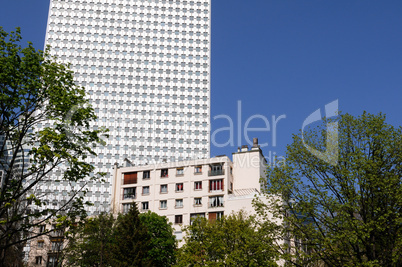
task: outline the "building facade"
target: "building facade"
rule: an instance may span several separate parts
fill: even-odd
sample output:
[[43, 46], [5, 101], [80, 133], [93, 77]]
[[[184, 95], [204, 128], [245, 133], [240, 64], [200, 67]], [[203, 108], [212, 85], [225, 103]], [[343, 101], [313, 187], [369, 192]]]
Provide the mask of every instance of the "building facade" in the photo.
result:
[[177, 239], [182, 240], [181, 226], [190, 224], [192, 219], [199, 216], [214, 220], [228, 214], [242, 210], [250, 213], [254, 213], [252, 201], [261, 190], [260, 178], [265, 175], [266, 162], [256, 141], [254, 145], [249, 151], [246, 145], [233, 155], [233, 162], [226, 156], [220, 156], [213, 158], [130, 167], [115, 168], [115, 180], [113, 184], [112, 209], [114, 213], [124, 213], [128, 211], [132, 204], [136, 203], [141, 213], [151, 211], [168, 218], [173, 225]]
[[[106, 173], [106, 183], [90, 182], [87, 199], [96, 205], [88, 209], [91, 215], [109, 209], [111, 197], [112, 166], [116, 162], [123, 164], [125, 159], [137, 164], [180, 161], [194, 159], [209, 158], [210, 148], [210, 52], [211, 4], [209, 0], [51, 0], [46, 35], [46, 44], [51, 46], [50, 54], [57, 56], [60, 62], [68, 64], [74, 72], [77, 83], [85, 87], [98, 119], [91, 127], [107, 127], [110, 131], [106, 146], [96, 148], [97, 157], [91, 156], [90, 161], [98, 171]], [[62, 173], [63, 170], [52, 172], [52, 178], [44, 186], [43, 190], [49, 193], [49, 203], [61, 199], [70, 189], [70, 184], [61, 182], [54, 183]]]
[[45, 266], [50, 267], [61, 266], [59, 265], [62, 261], [62, 252], [63, 248], [67, 246], [67, 241], [65, 238], [65, 233], [64, 229], [60, 229], [56, 227], [56, 225], [49, 223], [44, 223], [35, 227], [34, 231], [37, 233], [46, 233], [41, 236], [37, 237], [30, 241], [30, 248], [27, 254], [28, 255], [26, 260], [27, 266]]

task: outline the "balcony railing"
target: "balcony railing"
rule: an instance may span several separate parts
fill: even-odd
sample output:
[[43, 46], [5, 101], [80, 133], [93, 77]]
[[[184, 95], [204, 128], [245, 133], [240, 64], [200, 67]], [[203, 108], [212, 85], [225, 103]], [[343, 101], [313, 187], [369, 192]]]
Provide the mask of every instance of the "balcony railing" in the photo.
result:
[[123, 196], [123, 200], [132, 199], [136, 199], [136, 195], [134, 194], [124, 194]]
[[208, 205], [210, 208], [217, 207], [224, 207], [224, 203], [223, 201], [219, 202], [211, 201], [213, 202], [209, 202]]
[[209, 176], [213, 176], [224, 175], [224, 170], [222, 169], [218, 170], [220, 169], [216, 170], [210, 170], [208, 173]]

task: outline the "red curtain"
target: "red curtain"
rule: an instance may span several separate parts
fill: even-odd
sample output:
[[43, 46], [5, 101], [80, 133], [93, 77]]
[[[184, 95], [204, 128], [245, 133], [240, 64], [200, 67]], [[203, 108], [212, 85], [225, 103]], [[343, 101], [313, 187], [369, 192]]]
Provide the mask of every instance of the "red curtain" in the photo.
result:
[[183, 189], [183, 184], [177, 184], [177, 191], [182, 191]]
[[221, 180], [214, 180], [210, 181], [210, 190], [213, 191], [219, 190], [223, 190], [223, 179], [219, 179]]

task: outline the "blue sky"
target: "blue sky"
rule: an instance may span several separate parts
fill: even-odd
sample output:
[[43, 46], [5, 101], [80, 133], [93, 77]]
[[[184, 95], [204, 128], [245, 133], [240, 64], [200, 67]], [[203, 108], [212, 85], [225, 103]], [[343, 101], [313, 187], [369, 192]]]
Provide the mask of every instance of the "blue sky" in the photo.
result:
[[[243, 130], [245, 121], [251, 116], [259, 114], [268, 119], [271, 128], [270, 132], [250, 132], [249, 137], [259, 136], [260, 143], [268, 142], [268, 146], [263, 149], [266, 156], [270, 154], [283, 155], [286, 145], [291, 142], [291, 135], [298, 132], [304, 120], [313, 112], [319, 108], [323, 111], [326, 104], [338, 99], [340, 111], [358, 115], [365, 111], [372, 113], [384, 112], [387, 116], [387, 121], [395, 126], [401, 126], [402, 97], [402, 1], [373, 1], [369, 0], [353, 1], [315, 1], [221, 0], [212, 0], [212, 55], [211, 106], [212, 132], [230, 125], [227, 120], [213, 117], [224, 114], [232, 118], [234, 123], [234, 146], [218, 147], [211, 145], [211, 155], [230, 154], [240, 145], [246, 143], [242, 133], [241, 141], [238, 145], [238, 129]], [[49, 0], [13, 0], [3, 1], [0, 13], [0, 25], [9, 31], [19, 25], [22, 29], [24, 41], [32, 41], [37, 48], [43, 49]], [[287, 116], [276, 124], [276, 146], [273, 146], [272, 116], [278, 117], [282, 115]], [[225, 143], [229, 138], [229, 131], [221, 131], [215, 135], [217, 143]], [[262, 119], [251, 120], [249, 127], [260, 127], [265, 126]], [[238, 101], [241, 101], [241, 126], [238, 117]]]

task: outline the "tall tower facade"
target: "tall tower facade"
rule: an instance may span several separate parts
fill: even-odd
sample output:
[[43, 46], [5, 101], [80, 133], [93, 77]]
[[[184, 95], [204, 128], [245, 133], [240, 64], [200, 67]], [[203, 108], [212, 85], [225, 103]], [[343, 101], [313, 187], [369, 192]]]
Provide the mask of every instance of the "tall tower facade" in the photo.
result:
[[[89, 212], [101, 211], [108, 208], [110, 204], [111, 176], [113, 163], [123, 164], [126, 159], [136, 165], [209, 157], [210, 149], [210, 76], [211, 0], [51, 0], [46, 36], [46, 45], [51, 45], [51, 54], [57, 55], [59, 61], [70, 64], [77, 82], [84, 87], [99, 119], [92, 127], [104, 126], [110, 129], [107, 145], [96, 149], [98, 156], [90, 159], [91, 163], [100, 171], [107, 173], [107, 183], [90, 183], [88, 199], [95, 204]], [[69, 189], [58, 182], [57, 186], [49, 183], [47, 190], [61, 192]]]

